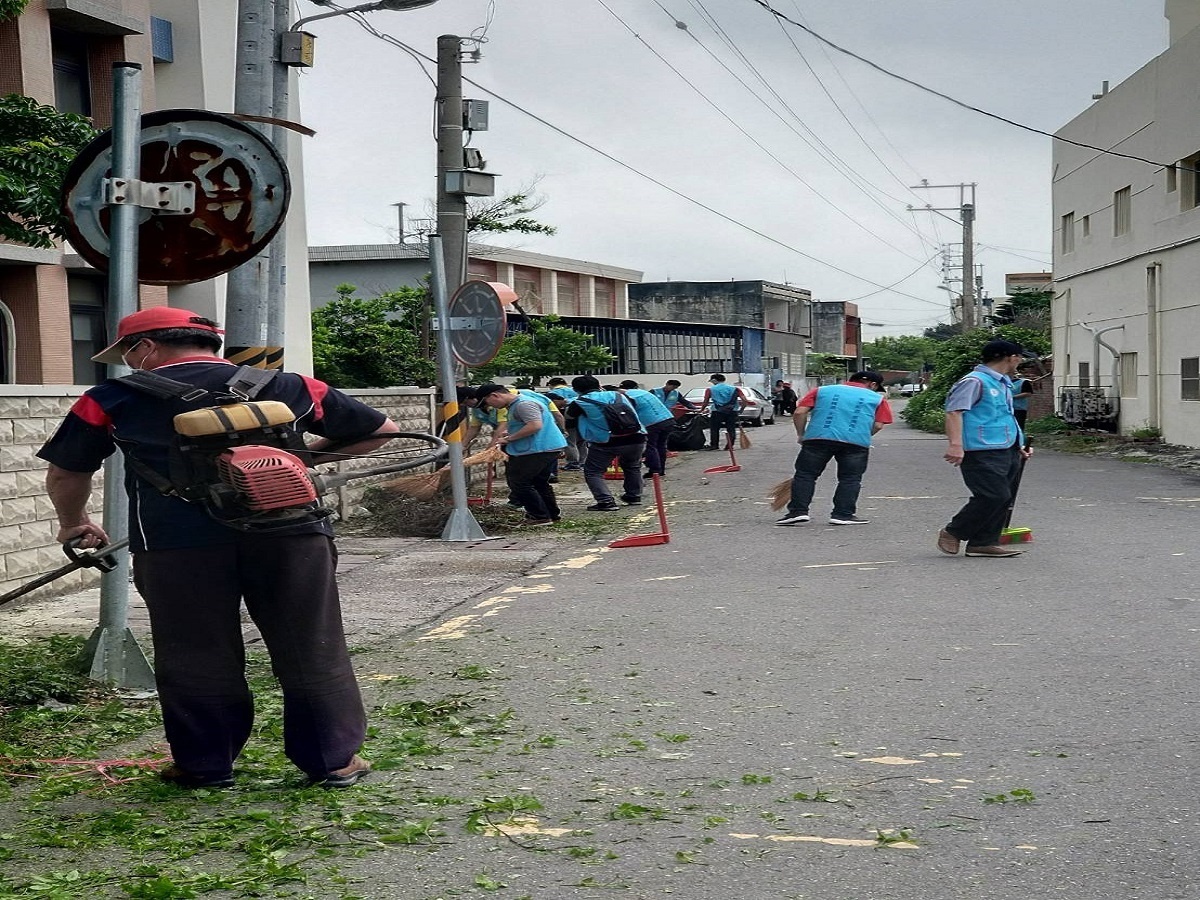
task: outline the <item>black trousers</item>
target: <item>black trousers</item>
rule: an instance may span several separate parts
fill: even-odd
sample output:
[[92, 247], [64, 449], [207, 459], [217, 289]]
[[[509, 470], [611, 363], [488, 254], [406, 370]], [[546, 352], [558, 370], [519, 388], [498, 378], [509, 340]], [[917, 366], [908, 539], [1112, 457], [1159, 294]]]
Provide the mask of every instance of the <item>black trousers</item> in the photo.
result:
[[558, 457], [558, 451], [551, 451], [521, 455], [510, 455], [506, 462], [506, 480], [512, 494], [512, 500], [524, 507], [528, 517], [535, 519], [556, 519], [561, 515], [554, 491], [549, 481]]
[[710, 437], [709, 446], [713, 449], [720, 449], [719, 438], [720, 431], [724, 429], [728, 436], [730, 447], [735, 447], [739, 416], [738, 411], [722, 412], [711, 410], [710, 415]]
[[227, 775], [250, 735], [254, 716], [253, 699], [245, 677], [245, 656], [240, 617], [242, 601], [262, 635], [283, 694], [284, 748], [289, 759], [308, 775], [321, 776], [346, 765], [365, 740], [366, 718], [345, 640], [335, 578], [336, 556], [332, 540], [321, 533], [288, 536], [240, 535], [235, 543], [220, 546], [141, 552], [134, 556], [135, 583], [150, 612], [156, 680], [167, 738], [176, 764], [196, 775]]
[[673, 419], [653, 424], [647, 427], [647, 436], [645, 452], [645, 463], [649, 474], [665, 475], [665, 469], [668, 450], [667, 444], [669, 436], [675, 429], [675, 420]]
[[1019, 446], [1015, 445], [1005, 450], [966, 451], [960, 469], [965, 484], [972, 496], [946, 527], [946, 531], [971, 546], [993, 546], [998, 544], [1009, 506], [1015, 494], [1021, 459]]

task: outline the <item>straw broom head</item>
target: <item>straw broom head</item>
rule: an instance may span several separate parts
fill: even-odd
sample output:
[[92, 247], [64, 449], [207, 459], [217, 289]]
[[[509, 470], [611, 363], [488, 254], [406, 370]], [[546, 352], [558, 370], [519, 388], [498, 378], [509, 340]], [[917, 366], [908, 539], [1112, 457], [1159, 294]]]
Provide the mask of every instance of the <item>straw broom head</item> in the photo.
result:
[[739, 449], [745, 450], [752, 447], [752, 443], [749, 437], [746, 433], [744, 429], [739, 429]]
[[505, 460], [506, 455], [501, 448], [497, 446], [493, 446], [464, 458], [462, 463], [466, 466], [499, 462]]
[[790, 478], [777, 484], [772, 490], [770, 494], [771, 504], [771, 509], [777, 511], [786, 506], [790, 500], [791, 492], [792, 479]]
[[380, 484], [379, 488], [390, 493], [403, 495], [421, 500], [429, 500], [434, 498], [443, 487], [445, 474], [450, 470], [444, 468], [433, 472], [403, 476]]

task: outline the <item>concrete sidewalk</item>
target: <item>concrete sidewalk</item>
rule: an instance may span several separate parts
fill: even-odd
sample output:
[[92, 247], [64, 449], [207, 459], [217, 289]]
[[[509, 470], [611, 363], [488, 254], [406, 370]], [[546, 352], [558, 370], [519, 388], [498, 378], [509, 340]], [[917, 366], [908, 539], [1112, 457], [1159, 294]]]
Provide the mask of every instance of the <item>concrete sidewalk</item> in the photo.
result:
[[[364, 644], [414, 628], [445, 613], [454, 606], [521, 575], [559, 545], [543, 536], [523, 536], [461, 545], [423, 538], [376, 538], [356, 536], [338, 537], [339, 579], [346, 632], [351, 645]], [[44, 599], [36, 592], [0, 608], [0, 633], [7, 642], [21, 642], [53, 634], [91, 634], [99, 621], [100, 587]], [[128, 617], [130, 629], [144, 646], [149, 646], [149, 617], [143, 601], [131, 584]], [[260, 640], [255, 627], [244, 614], [247, 645]]]

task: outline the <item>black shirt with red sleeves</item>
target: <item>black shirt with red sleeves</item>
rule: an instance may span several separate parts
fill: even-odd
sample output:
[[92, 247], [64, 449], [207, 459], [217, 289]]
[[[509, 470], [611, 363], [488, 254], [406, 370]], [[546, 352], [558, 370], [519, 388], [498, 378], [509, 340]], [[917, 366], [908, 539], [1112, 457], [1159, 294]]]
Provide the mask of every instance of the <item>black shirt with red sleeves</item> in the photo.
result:
[[[74, 405], [55, 433], [38, 452], [39, 457], [69, 472], [94, 473], [117, 447], [167, 478], [170, 448], [175, 438], [173, 419], [176, 414], [215, 404], [214, 396], [192, 401], [157, 398], [122, 382], [111, 379], [87, 391]], [[126, 466], [125, 485], [129, 498], [129, 535], [132, 551], [187, 548], [237, 542], [240, 532], [212, 519], [202, 505], [164, 495]], [[384, 414], [310, 377], [280, 372], [254, 399], [282, 401], [294, 413], [296, 431], [321, 436], [336, 442], [351, 443], [369, 436], [387, 420]], [[225, 360], [205, 356], [155, 368], [154, 373], [220, 394], [237, 367]], [[327, 520], [294, 525], [273, 534], [317, 533], [333, 534]]]

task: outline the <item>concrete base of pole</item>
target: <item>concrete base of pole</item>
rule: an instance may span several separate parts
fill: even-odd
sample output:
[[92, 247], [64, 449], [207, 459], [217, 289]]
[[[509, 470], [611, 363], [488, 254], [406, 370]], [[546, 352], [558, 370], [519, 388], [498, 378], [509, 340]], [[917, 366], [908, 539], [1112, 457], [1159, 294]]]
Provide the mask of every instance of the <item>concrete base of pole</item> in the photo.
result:
[[441, 537], [442, 541], [469, 541], [490, 540], [495, 539], [486, 535], [481, 527], [469, 509], [453, 509], [445, 526]]
[[111, 629], [102, 626], [93, 631], [86, 644], [83, 653], [84, 662], [90, 659], [89, 677], [93, 680], [121, 689], [154, 690], [156, 686], [152, 669], [131, 631], [127, 628], [120, 630]]

